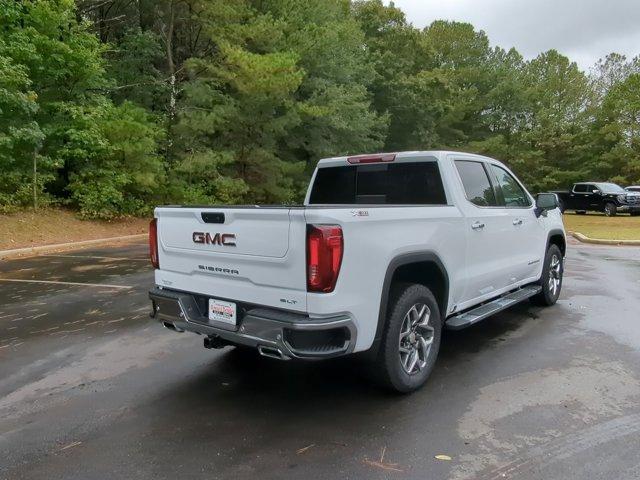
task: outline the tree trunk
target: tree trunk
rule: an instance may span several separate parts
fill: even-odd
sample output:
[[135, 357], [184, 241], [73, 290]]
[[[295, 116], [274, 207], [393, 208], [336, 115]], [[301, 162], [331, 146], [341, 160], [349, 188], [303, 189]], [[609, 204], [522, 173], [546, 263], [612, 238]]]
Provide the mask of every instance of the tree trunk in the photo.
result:
[[37, 185], [37, 161], [38, 149], [34, 149], [33, 156], [33, 206], [35, 212], [38, 208]]
[[173, 55], [173, 39], [175, 18], [174, 1], [171, 0], [169, 6], [169, 22], [167, 27], [166, 40], [166, 51], [167, 63], [169, 74], [170, 89], [169, 110], [169, 118], [171, 124], [174, 120], [176, 107], [176, 84], [175, 65]]

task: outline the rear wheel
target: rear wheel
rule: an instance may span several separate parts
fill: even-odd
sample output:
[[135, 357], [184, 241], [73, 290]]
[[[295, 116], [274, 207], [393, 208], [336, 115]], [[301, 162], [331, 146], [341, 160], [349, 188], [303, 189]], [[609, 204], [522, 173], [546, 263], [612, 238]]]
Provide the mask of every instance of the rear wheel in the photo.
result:
[[421, 387], [427, 380], [435, 364], [440, 345], [442, 322], [437, 302], [428, 287], [418, 284], [400, 284], [394, 291], [394, 299], [389, 311], [380, 349], [375, 365], [375, 373], [384, 386], [401, 393], [408, 393]]
[[607, 202], [605, 205], [605, 209], [604, 211], [605, 215], [611, 217], [611, 216], [615, 216], [617, 213], [617, 208], [615, 204], [611, 202]]
[[545, 258], [542, 275], [539, 283], [542, 288], [541, 292], [530, 299], [535, 304], [543, 306], [549, 306], [554, 305], [557, 301], [561, 291], [563, 276], [563, 257], [558, 245], [552, 244], [547, 251]]

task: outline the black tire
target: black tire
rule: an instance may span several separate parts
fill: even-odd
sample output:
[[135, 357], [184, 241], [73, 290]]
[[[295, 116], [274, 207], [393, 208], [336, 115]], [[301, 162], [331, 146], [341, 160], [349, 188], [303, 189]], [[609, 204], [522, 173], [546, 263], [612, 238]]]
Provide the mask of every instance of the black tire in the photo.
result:
[[531, 298], [531, 302], [540, 306], [549, 306], [554, 305], [557, 301], [561, 291], [563, 279], [564, 265], [564, 260], [558, 245], [552, 244], [548, 249], [545, 256], [542, 274], [539, 283], [542, 287], [542, 291]]
[[632, 212], [630, 212], [630, 216], [639, 216], [640, 214], [640, 212], [636, 211]]
[[605, 215], [609, 217], [616, 216], [617, 212], [617, 208], [615, 204], [611, 202], [606, 202], [604, 211]]
[[[442, 321], [437, 302], [431, 291], [423, 285], [403, 283], [396, 286], [393, 290], [393, 297], [388, 311], [377, 359], [374, 364], [375, 376], [384, 387], [400, 393], [408, 393], [416, 390], [424, 385], [435, 365], [441, 341]], [[421, 316], [422, 307], [426, 307], [425, 314]], [[404, 351], [401, 353], [401, 344]]]
[[586, 215], [587, 212], [584, 210], [576, 210], [575, 213], [579, 215]]

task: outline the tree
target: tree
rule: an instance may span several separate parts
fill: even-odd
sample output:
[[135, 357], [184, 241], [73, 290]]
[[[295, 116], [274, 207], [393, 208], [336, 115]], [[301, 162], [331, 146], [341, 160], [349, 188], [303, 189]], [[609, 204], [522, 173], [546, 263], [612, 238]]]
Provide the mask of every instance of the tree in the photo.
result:
[[[33, 90], [25, 68], [14, 63], [12, 59], [3, 55], [6, 48], [3, 39], [0, 39], [0, 209], [5, 210], [28, 204], [32, 198], [34, 208], [37, 208], [37, 196], [42, 187], [43, 177], [37, 178], [38, 151], [43, 139], [43, 134], [35, 119], [38, 109], [37, 96]], [[29, 178], [29, 171], [33, 172], [33, 176]]]
[[386, 120], [371, 111], [369, 97], [363, 81], [372, 72], [361, 49], [363, 38], [356, 24], [349, 17], [348, 3], [339, 0], [310, 4], [302, 0], [273, 0], [269, 2], [245, 1], [207, 3], [200, 17], [206, 35], [213, 46], [211, 55], [188, 62], [191, 81], [184, 87], [184, 96], [179, 106], [179, 121], [174, 131], [181, 140], [181, 160], [177, 169], [188, 186], [186, 191], [214, 202], [222, 197], [251, 202], [288, 202], [300, 199], [305, 167], [320, 156], [381, 147]]
[[93, 155], [86, 152], [75, 159], [69, 173], [69, 183], [68, 188], [79, 207], [83, 217], [109, 219], [123, 214], [132, 215], [150, 214], [154, 204], [162, 199], [162, 188], [165, 183], [165, 174], [162, 158], [157, 154], [158, 144], [163, 134], [161, 129], [156, 125], [143, 108], [126, 101], [118, 106], [113, 106], [110, 102], [106, 102], [98, 109], [92, 111], [92, 115], [85, 112], [79, 117], [84, 124], [78, 129], [86, 134], [91, 143], [100, 147], [93, 150]]
[[631, 74], [622, 81], [610, 87], [602, 102], [602, 106], [595, 123], [592, 149], [600, 154], [592, 168], [592, 172], [600, 178], [607, 179], [624, 184], [635, 184], [640, 183], [640, 73]]
[[620, 83], [624, 82], [629, 75], [640, 73], [640, 55], [628, 62], [626, 56], [616, 53], [611, 53], [604, 58], [599, 59], [591, 72], [590, 77], [594, 94], [596, 95], [595, 100], [601, 102], [611, 88]]
[[[26, 98], [34, 105], [28, 107], [29, 119], [22, 118], [28, 128], [30, 140], [24, 137], [21, 143], [23, 151], [14, 162], [19, 173], [11, 176], [15, 183], [21, 182], [27, 171], [32, 170], [33, 202], [37, 206], [37, 198], [56, 177], [56, 171], [64, 169], [64, 151], [69, 151], [74, 139], [73, 132], [67, 129], [69, 108], [76, 104], [91, 104], [93, 90], [103, 85], [103, 62], [101, 56], [101, 47], [97, 39], [87, 31], [85, 24], [78, 23], [74, 14], [74, 4], [69, 1], [27, 1], [19, 3], [2, 0], [0, 11], [3, 26], [1, 47], [2, 53], [12, 70], [20, 76], [23, 88], [28, 86], [31, 92]], [[26, 198], [22, 187], [18, 186], [16, 191], [5, 193], [5, 204], [26, 204]], [[28, 170], [23, 167], [26, 162], [32, 164], [33, 168]], [[28, 154], [23, 149], [31, 150]], [[11, 128], [15, 129], [13, 122]]]
[[[18, 2], [0, 0], [3, 30], [0, 39], [0, 92], [7, 92], [0, 96], [2, 134], [0, 144], [0, 168], [5, 174], [0, 184], [0, 202], [7, 207], [25, 205], [32, 199], [35, 208], [39, 196], [63, 198], [68, 197], [77, 202], [83, 213], [93, 216], [108, 216], [149, 211], [140, 204], [149, 197], [150, 178], [161, 177], [162, 163], [155, 157], [156, 143], [160, 137], [153, 120], [143, 111], [126, 102], [116, 108], [104, 94], [110, 86], [105, 74], [105, 48], [89, 30], [90, 25], [77, 19], [73, 2], [66, 0], [46, 0]], [[115, 178], [110, 190], [106, 189], [104, 177]], [[122, 196], [121, 203], [113, 202], [113, 196]], [[96, 197], [105, 203], [96, 209]], [[108, 208], [107, 202], [115, 203], [117, 208]], [[31, 193], [27, 196], [27, 184]]]
[[515, 49], [492, 48], [486, 34], [467, 23], [437, 20], [422, 30], [412, 26], [398, 7], [380, 0], [77, 0], [77, 6], [70, 0], [0, 0], [0, 208], [5, 210], [52, 201], [75, 205], [86, 216], [110, 217], [148, 212], [153, 202], [239, 203], [300, 201], [317, 158], [363, 152], [437, 148], [469, 150], [491, 155], [508, 163], [533, 191], [569, 186], [570, 182], [592, 178], [623, 182], [638, 181], [637, 76], [640, 72], [640, 56], [632, 60], [610, 53], [586, 76], [572, 61], [552, 49], [527, 62]]
[[107, 75], [113, 78], [115, 85], [110, 88], [112, 99], [117, 103], [121, 103], [126, 100], [134, 102], [145, 108], [158, 114], [165, 114], [168, 102], [169, 86], [163, 72], [160, 67], [164, 58], [164, 54], [159, 36], [150, 30], [143, 31], [138, 28], [126, 31], [122, 37], [118, 39], [107, 56], [109, 63], [107, 67]]

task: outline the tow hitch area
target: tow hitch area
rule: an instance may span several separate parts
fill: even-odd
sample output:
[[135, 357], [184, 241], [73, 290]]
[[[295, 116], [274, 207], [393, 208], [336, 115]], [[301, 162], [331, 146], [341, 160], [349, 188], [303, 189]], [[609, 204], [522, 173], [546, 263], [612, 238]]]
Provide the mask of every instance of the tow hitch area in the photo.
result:
[[217, 335], [209, 335], [204, 338], [203, 343], [204, 347], [208, 349], [220, 349], [230, 345], [232, 345]]

